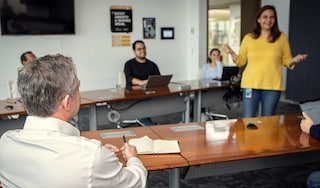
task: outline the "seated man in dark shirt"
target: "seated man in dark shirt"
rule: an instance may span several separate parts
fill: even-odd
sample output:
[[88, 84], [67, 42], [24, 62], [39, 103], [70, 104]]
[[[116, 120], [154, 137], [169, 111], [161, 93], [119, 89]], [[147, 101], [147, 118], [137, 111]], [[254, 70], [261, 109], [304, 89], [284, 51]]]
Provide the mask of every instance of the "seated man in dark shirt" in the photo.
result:
[[[304, 118], [305, 119], [301, 120], [300, 126], [302, 131], [305, 133], [309, 134], [315, 138], [319, 140], [320, 140], [320, 124], [315, 125], [313, 121], [308, 115], [307, 113], [303, 112], [303, 116]], [[311, 174], [307, 180], [307, 184], [309, 188], [318, 187], [320, 187], [320, 171], [316, 171], [312, 173]]]
[[[139, 40], [136, 40], [132, 45], [133, 53], [135, 54], [135, 58], [133, 58], [129, 60], [125, 63], [124, 70], [125, 75], [126, 79], [126, 85], [127, 87], [136, 86], [145, 86], [148, 80], [147, 80], [149, 75], [160, 75], [160, 72], [158, 66], [153, 62], [146, 58], [146, 47], [143, 41]], [[153, 125], [156, 123], [152, 122], [151, 118], [144, 118], [139, 120], [142, 124], [147, 125]]]
[[146, 58], [146, 48], [144, 42], [140, 40], [138, 40], [134, 42], [132, 46], [134, 55], [136, 57], [131, 59], [126, 62], [124, 67], [124, 71], [126, 78], [126, 85], [129, 86], [139, 85], [142, 86], [146, 85], [147, 81], [149, 75], [160, 75], [160, 72], [158, 66], [153, 62]]

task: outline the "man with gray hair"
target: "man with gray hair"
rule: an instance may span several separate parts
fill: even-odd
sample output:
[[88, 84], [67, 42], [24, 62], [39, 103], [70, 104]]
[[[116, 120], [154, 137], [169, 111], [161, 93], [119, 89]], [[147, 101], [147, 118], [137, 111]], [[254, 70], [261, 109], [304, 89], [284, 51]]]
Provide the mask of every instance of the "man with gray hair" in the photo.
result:
[[[100, 141], [80, 137], [80, 131], [72, 125], [68, 123], [78, 112], [80, 105], [80, 95], [79, 88], [80, 82], [77, 77], [75, 68], [71, 58], [60, 55], [49, 55], [34, 60], [25, 65], [18, 73], [18, 87], [21, 94], [22, 100], [28, 114], [26, 121], [22, 130], [12, 130], [7, 132], [1, 137], [0, 144], [0, 179], [3, 187], [115, 187], [145, 187], [146, 182], [147, 172], [141, 161], [137, 157], [137, 152], [135, 147], [126, 143], [120, 149], [110, 144], [102, 146]], [[123, 157], [126, 161], [126, 167], [122, 166], [115, 154], [117, 152], [122, 152]]]

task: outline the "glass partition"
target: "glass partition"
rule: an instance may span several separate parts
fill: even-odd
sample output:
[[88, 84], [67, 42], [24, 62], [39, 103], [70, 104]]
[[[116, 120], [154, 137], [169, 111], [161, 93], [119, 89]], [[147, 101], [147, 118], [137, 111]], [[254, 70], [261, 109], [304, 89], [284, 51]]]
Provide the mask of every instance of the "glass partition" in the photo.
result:
[[222, 58], [223, 63], [227, 66], [234, 66], [234, 64], [229, 56], [224, 52], [223, 48], [224, 44], [229, 44], [235, 51], [239, 50], [241, 35], [241, 9], [240, 0], [209, 0], [208, 3], [208, 55], [212, 48], [217, 48], [221, 50]]

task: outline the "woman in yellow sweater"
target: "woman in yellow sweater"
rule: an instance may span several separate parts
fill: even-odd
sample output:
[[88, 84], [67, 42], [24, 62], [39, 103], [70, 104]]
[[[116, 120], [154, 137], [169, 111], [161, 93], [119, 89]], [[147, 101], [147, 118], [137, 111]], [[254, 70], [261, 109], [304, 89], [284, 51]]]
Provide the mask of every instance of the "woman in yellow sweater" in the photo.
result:
[[242, 76], [241, 86], [243, 93], [243, 117], [256, 117], [259, 104], [261, 101], [261, 115], [263, 116], [274, 115], [278, 103], [280, 98], [281, 92], [285, 89], [282, 77], [282, 66], [285, 66], [290, 69], [294, 68], [295, 64], [307, 58], [307, 54], [300, 54], [292, 58], [289, 42], [285, 34], [279, 30], [276, 11], [274, 6], [270, 5], [266, 5], [259, 10], [256, 17], [256, 21], [252, 32], [247, 34], [242, 41], [238, 55], [227, 45], [225, 45], [225, 49], [226, 53], [231, 54], [232, 61], [240, 67], [247, 65]]

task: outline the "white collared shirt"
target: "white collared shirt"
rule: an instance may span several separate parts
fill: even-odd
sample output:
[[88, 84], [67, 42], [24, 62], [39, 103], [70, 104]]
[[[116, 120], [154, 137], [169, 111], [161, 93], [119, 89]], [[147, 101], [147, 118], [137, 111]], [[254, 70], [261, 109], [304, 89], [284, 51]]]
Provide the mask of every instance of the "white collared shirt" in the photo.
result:
[[147, 172], [141, 161], [137, 157], [132, 157], [127, 163], [127, 167], [123, 167], [114, 153], [101, 145], [101, 141], [80, 137], [80, 131], [70, 124], [61, 120], [54, 118], [45, 118], [28, 116], [22, 130], [12, 130], [7, 132], [1, 137], [0, 144], [0, 180], [4, 187], [21, 187], [25, 188], [50, 187], [56, 188], [107, 187], [145, 187], [146, 182]]

